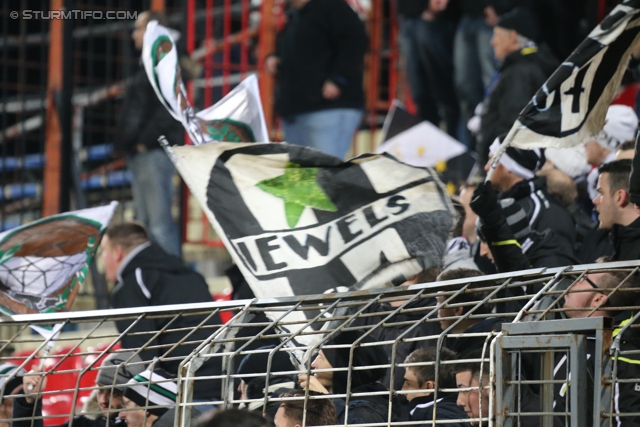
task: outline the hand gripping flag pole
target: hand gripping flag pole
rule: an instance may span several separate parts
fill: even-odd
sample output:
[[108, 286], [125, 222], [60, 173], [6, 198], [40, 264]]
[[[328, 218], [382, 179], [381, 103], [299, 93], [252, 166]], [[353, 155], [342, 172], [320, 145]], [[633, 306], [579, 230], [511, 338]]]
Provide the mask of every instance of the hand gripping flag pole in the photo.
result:
[[[45, 347], [41, 356], [37, 371], [42, 372], [47, 359], [51, 351], [54, 346], [58, 335], [64, 324], [60, 323], [55, 325], [52, 327], [45, 327], [34, 325], [30, 325], [31, 328], [45, 338]], [[28, 391], [32, 391], [34, 387], [34, 384], [29, 384], [27, 388]]]

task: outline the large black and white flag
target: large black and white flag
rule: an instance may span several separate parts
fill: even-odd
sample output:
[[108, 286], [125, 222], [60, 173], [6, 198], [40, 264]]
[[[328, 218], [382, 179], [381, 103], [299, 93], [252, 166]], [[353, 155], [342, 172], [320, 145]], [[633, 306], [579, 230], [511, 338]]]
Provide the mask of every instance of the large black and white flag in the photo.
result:
[[523, 110], [503, 143], [504, 150], [507, 145], [525, 149], [548, 147], [568, 147], [582, 143], [602, 131], [607, 111], [619, 88], [628, 63], [632, 47], [637, 42], [640, 31], [640, 0], [625, 0], [608, 15], [561, 65], [547, 81]]
[[220, 143], [197, 146], [166, 147], [179, 172], [229, 250], [257, 297], [272, 297], [315, 294], [327, 292], [388, 286], [392, 282], [401, 281], [427, 268], [440, 264], [453, 219], [452, 205], [443, 185], [432, 169], [409, 166], [386, 154], [366, 154], [346, 162], [313, 149], [287, 144], [239, 144]]

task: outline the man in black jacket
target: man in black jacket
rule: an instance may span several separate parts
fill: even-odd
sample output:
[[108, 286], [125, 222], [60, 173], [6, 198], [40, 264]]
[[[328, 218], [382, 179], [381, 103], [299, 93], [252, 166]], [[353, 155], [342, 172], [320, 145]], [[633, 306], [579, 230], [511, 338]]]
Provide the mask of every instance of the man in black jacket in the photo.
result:
[[399, 47], [406, 64], [406, 73], [413, 100], [416, 105], [420, 119], [431, 122], [439, 127], [441, 120], [445, 123], [447, 133], [458, 140], [459, 121], [460, 115], [454, 87], [453, 44], [457, 15], [450, 4], [449, 0], [397, 0], [397, 13], [401, 18], [399, 25]]
[[[163, 134], [171, 144], [183, 144], [184, 130], [181, 124], [173, 118], [158, 98], [141, 63], [131, 82], [127, 86], [114, 138], [114, 149], [117, 154], [126, 156], [127, 167], [131, 175], [131, 182], [136, 218], [147, 227], [152, 241], [158, 244], [167, 252], [177, 256], [181, 255], [180, 231], [177, 222], [173, 220], [171, 213], [173, 187], [172, 180], [175, 173], [175, 167], [158, 142], [158, 138]], [[166, 25], [164, 15], [148, 11], [140, 14], [136, 23], [132, 36], [137, 50], [142, 50], [144, 36], [148, 22], [156, 20], [162, 25]]]
[[292, 9], [287, 24], [279, 36], [275, 54], [267, 58], [266, 70], [277, 77], [275, 97], [275, 109], [281, 115], [285, 138], [288, 143], [312, 147], [342, 159], [346, 155], [353, 135], [360, 123], [364, 106], [363, 77], [364, 57], [367, 41], [363, 22], [344, 0], [287, 0]]
[[[201, 275], [183, 265], [180, 259], [166, 253], [157, 245], [150, 242], [143, 227], [136, 223], [130, 222], [113, 225], [108, 228], [102, 242], [102, 259], [104, 263], [107, 281], [117, 283], [111, 295], [111, 304], [115, 308], [149, 307], [173, 304], [185, 304], [212, 301], [207, 284]], [[128, 319], [116, 320], [116, 325], [120, 333], [128, 331], [121, 341], [122, 346], [128, 348], [145, 348], [139, 353], [143, 360], [150, 361], [155, 357], [171, 358], [157, 364], [171, 374], [177, 375], [181, 358], [187, 356], [205, 339], [214, 333], [221, 322], [220, 317], [216, 314], [209, 317], [204, 326], [199, 326], [207, 317], [203, 315], [183, 315], [176, 318], [149, 318], [134, 320]], [[194, 400], [204, 401], [219, 398], [221, 391], [220, 380], [196, 380], [194, 382]], [[212, 357], [195, 372], [197, 376], [219, 375], [221, 371], [220, 358]], [[157, 333], [170, 322], [170, 328], [149, 342]], [[169, 351], [174, 344], [186, 338], [186, 342]]]
[[424, 364], [405, 368], [404, 385], [402, 390], [418, 392], [404, 394], [410, 402], [409, 417], [410, 422], [424, 421], [425, 426], [430, 426], [435, 415], [436, 426], [466, 427], [470, 425], [466, 422], [460, 421], [452, 423], [437, 423], [444, 420], [458, 420], [466, 418], [465, 412], [457, 403], [457, 393], [441, 391], [445, 389], [452, 389], [456, 387], [456, 380], [453, 365], [439, 363], [443, 361], [451, 361], [456, 359], [456, 354], [446, 348], [442, 348], [440, 352], [437, 381], [436, 379], [435, 366], [437, 351], [434, 347], [414, 351], [405, 360], [405, 364]]
[[[498, 198], [502, 200], [511, 198], [522, 207], [527, 217], [532, 231], [543, 233], [548, 229], [552, 230], [558, 239], [564, 239], [562, 246], [568, 248], [568, 255], [573, 256], [573, 250], [576, 239], [576, 225], [571, 213], [559, 203], [547, 190], [546, 178], [534, 175], [545, 162], [544, 149], [524, 150], [508, 146], [506, 152], [502, 155], [491, 179], [491, 184], [499, 193]], [[496, 153], [506, 134], [502, 136], [494, 141], [490, 148], [490, 158], [485, 167], [485, 171], [489, 171], [493, 157]]]
[[549, 49], [542, 45], [535, 44], [539, 37], [539, 31], [535, 15], [525, 9], [518, 8], [501, 16], [494, 30], [492, 44], [496, 58], [503, 62], [498, 75], [488, 88], [489, 94], [485, 100], [481, 120], [477, 149], [480, 165], [486, 164], [489, 147], [498, 136], [509, 131], [516, 120], [520, 111], [526, 106], [533, 96], [557, 67], [558, 63]]
[[593, 201], [598, 213], [599, 229], [609, 230], [614, 250], [612, 260], [616, 261], [635, 260], [640, 259], [640, 214], [636, 210], [630, 200], [629, 191], [629, 179], [632, 164], [630, 160], [624, 159], [606, 163], [600, 166], [597, 188], [598, 195]]

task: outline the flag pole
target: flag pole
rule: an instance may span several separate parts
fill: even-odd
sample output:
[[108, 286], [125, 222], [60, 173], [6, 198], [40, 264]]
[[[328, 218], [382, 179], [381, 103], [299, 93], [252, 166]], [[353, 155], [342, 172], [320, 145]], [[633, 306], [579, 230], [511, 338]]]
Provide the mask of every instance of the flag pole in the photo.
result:
[[[52, 349], [55, 344], [55, 340], [57, 337], [64, 324], [60, 323], [54, 325], [50, 332], [45, 328], [34, 325], [30, 325], [31, 328], [42, 336], [47, 341], [38, 366], [38, 372], [42, 372], [44, 368], [45, 363]], [[29, 384], [27, 388], [28, 391], [32, 391], [34, 387], [34, 384]]]
[[502, 156], [506, 151], [512, 142], [517, 132], [516, 126], [517, 122], [512, 127], [507, 135], [504, 140], [499, 147], [492, 160], [491, 167], [487, 174], [485, 182], [489, 182], [491, 179], [500, 160]]

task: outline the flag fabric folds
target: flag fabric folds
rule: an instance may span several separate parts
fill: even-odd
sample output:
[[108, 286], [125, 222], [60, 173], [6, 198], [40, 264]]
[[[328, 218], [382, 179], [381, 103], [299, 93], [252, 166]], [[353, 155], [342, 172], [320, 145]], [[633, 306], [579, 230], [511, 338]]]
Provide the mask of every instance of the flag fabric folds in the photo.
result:
[[584, 142], [602, 130], [608, 108], [617, 93], [627, 66], [633, 44], [638, 41], [638, 34], [640, 30], [640, 0], [626, 0], [613, 9], [609, 15], [602, 21], [552, 75], [523, 110], [503, 143], [504, 150], [509, 145], [519, 148], [526, 149], [549, 147], [570, 147]]
[[197, 146], [165, 147], [185, 182], [199, 202], [256, 295], [260, 298], [311, 294], [388, 286], [392, 282], [397, 283], [427, 268], [440, 264], [453, 219], [453, 209], [444, 187], [433, 170], [406, 165], [385, 154], [366, 154], [344, 162], [334, 157], [309, 148], [283, 144], [239, 144], [220, 143]]
[[148, 77], [159, 99], [177, 121], [181, 121], [193, 143], [197, 145], [215, 141], [238, 142], [269, 142], [268, 134], [255, 74], [248, 77], [218, 103], [200, 112], [196, 112], [188, 101], [187, 94], [181, 75], [176, 45], [170, 31], [152, 20], [147, 26], [143, 42], [142, 59]]
[[0, 234], [0, 313], [11, 315], [15, 314], [44, 313], [68, 310], [85, 278], [103, 234], [110, 221], [117, 206], [117, 201], [106, 206], [75, 211], [44, 218]]

